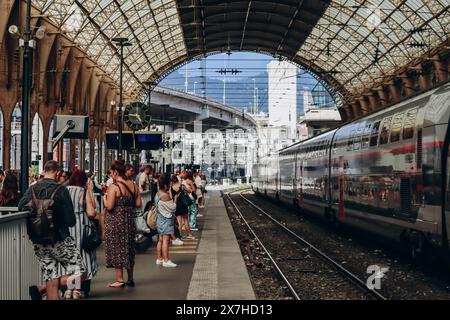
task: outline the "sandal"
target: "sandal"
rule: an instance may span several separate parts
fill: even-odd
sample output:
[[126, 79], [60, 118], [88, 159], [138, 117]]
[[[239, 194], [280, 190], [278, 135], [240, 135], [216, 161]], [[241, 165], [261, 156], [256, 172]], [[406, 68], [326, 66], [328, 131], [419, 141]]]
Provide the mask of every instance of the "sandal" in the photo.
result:
[[73, 290], [67, 289], [64, 294], [64, 298], [65, 300], [69, 300], [72, 299], [72, 291]]
[[110, 286], [108, 287], [113, 288], [123, 288], [125, 287], [125, 283], [122, 281], [117, 281], [108, 285]]
[[83, 299], [84, 297], [84, 295], [82, 291], [74, 289], [72, 295], [72, 299], [76, 300]]

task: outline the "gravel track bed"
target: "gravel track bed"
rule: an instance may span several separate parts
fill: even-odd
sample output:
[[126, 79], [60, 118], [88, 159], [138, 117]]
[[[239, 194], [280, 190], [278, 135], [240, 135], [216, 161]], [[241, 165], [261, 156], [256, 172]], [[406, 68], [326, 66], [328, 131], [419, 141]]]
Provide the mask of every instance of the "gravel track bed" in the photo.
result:
[[[237, 194], [231, 196], [233, 200], [240, 210], [249, 224], [263, 243], [266, 248], [272, 256], [297, 292], [301, 299], [312, 300], [321, 300], [328, 299], [343, 300], [347, 299], [352, 300], [360, 300], [373, 299], [373, 297], [356, 286], [345, 277], [336, 271], [335, 267], [331, 266], [313, 253], [303, 244], [296, 241], [287, 234], [278, 226], [247, 203]], [[259, 267], [272, 266], [269, 258], [263, 257]], [[273, 297], [279, 299], [279, 297]]]
[[293, 297], [286, 285], [284, 283], [278, 276], [265, 252], [260, 246], [258, 242], [252, 237], [250, 232], [245, 224], [240, 217], [234, 210], [231, 204], [225, 196], [224, 199], [228, 214], [242, 253], [257, 300], [293, 300]]
[[242, 194], [248, 199], [270, 214], [276, 219], [311, 243], [352, 272], [361, 279], [367, 279], [372, 273], [367, 273], [367, 268], [372, 265], [389, 268], [381, 280], [381, 287], [379, 292], [389, 299], [419, 299], [446, 300], [450, 299], [450, 270], [440, 264], [425, 266], [415, 264], [397, 247], [374, 238], [370, 235], [358, 233], [353, 230], [336, 230], [327, 226], [325, 222], [297, 212], [293, 209], [274, 202], [251, 192]]

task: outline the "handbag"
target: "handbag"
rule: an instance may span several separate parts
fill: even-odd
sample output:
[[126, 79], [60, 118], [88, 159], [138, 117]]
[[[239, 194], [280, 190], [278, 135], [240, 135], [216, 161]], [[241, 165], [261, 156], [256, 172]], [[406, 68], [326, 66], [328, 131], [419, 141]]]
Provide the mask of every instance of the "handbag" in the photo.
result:
[[155, 205], [151, 207], [147, 214], [147, 218], [146, 220], [148, 228], [155, 230], [156, 229], [157, 221], [157, 210], [156, 205], [157, 207], [156, 203]]
[[136, 228], [136, 232], [139, 234], [147, 234], [151, 233], [151, 231], [148, 225], [146, 220], [147, 220], [146, 212], [141, 211], [141, 212], [136, 213], [135, 218]]
[[88, 251], [92, 251], [99, 247], [102, 242], [96, 228], [92, 225], [86, 225], [84, 226], [83, 235], [83, 241], [81, 246], [84, 250]]
[[189, 207], [193, 204], [193, 200], [185, 193], [187, 192], [182, 191], [179, 196], [178, 199], [178, 201], [181, 201], [183, 205], [187, 206], [185, 207]]

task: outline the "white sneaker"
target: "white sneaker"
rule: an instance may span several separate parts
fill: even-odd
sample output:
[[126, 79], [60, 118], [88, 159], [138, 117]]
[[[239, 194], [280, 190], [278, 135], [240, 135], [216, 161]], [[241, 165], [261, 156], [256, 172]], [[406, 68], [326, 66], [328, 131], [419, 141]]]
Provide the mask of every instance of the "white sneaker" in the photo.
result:
[[186, 239], [196, 240], [195, 239], [195, 237], [191, 235], [189, 235], [185, 237], [187, 238]]
[[165, 267], [177, 267], [177, 264], [174, 263], [170, 260], [166, 261], [163, 261], [162, 266]]
[[192, 228], [191, 226], [190, 230], [193, 231], [198, 231], [198, 228]]
[[164, 259], [157, 259], [156, 262], [157, 265], [162, 265], [164, 261], [162, 260]]
[[179, 246], [183, 245], [184, 243], [183, 241], [178, 238], [174, 239], [176, 240], [172, 240], [172, 245]]
[[203, 214], [198, 214], [197, 217], [203, 217]]

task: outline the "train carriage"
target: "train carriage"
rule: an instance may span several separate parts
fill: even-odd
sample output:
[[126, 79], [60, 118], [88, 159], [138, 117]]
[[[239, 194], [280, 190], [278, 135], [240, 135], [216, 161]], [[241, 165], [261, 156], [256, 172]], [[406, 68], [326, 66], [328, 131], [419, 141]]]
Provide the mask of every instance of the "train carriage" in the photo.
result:
[[450, 82], [436, 88], [325, 133], [285, 148], [263, 160], [256, 173], [265, 172], [267, 181], [265, 185], [258, 184], [259, 191], [288, 204], [341, 223], [351, 225], [389, 238], [407, 242], [413, 255], [423, 252], [425, 242], [441, 248], [448, 248], [450, 227], [449, 145], [450, 139]]

